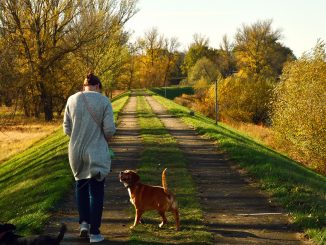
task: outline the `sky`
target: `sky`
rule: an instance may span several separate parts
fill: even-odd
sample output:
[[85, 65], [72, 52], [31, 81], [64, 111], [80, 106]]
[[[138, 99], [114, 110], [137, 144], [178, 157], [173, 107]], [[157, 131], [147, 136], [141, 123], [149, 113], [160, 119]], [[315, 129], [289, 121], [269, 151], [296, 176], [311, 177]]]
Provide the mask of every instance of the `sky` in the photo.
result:
[[181, 45], [179, 51], [185, 51], [193, 41], [193, 35], [196, 33], [208, 38], [210, 46], [214, 48], [218, 48], [225, 33], [232, 42], [236, 32], [243, 24], [250, 25], [260, 20], [273, 19], [272, 29], [276, 30], [280, 30], [282, 35], [280, 42], [291, 49], [297, 57], [301, 56], [303, 52], [312, 50], [319, 38], [326, 42], [326, 0], [139, 0], [138, 5], [139, 12], [129, 20], [126, 25], [127, 30], [132, 32], [132, 40], [135, 40], [154, 27], [158, 29], [158, 32], [168, 38], [177, 37]]

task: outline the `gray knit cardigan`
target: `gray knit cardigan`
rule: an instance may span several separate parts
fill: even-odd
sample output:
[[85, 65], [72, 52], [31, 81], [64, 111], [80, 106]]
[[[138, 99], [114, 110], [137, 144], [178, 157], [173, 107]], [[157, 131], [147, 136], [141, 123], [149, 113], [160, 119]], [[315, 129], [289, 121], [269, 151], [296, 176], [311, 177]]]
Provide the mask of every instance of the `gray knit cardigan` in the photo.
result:
[[69, 161], [75, 180], [86, 179], [97, 177], [98, 180], [103, 180], [107, 176], [110, 171], [111, 165], [111, 160], [108, 153], [108, 145], [105, 138], [112, 136], [116, 132], [112, 107], [111, 103], [108, 98], [97, 92], [89, 91], [82, 92], [86, 97], [87, 102], [98, 122], [102, 122], [102, 130], [92, 117], [82, 96], [81, 91], [69, 97], [65, 109], [63, 125], [64, 133], [70, 137], [69, 148], [68, 146]]

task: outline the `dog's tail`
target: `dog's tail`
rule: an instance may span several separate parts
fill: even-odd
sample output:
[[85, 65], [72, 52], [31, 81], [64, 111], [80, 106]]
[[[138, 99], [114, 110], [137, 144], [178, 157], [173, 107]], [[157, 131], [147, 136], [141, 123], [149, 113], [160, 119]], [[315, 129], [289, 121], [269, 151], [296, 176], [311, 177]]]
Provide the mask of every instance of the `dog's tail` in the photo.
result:
[[67, 230], [67, 228], [65, 224], [63, 223], [62, 222], [59, 234], [57, 238], [58, 243], [63, 239], [64, 235]]
[[166, 172], [167, 168], [165, 168], [162, 173], [162, 185], [165, 193], [166, 191], [167, 193], [168, 189], [166, 179]]

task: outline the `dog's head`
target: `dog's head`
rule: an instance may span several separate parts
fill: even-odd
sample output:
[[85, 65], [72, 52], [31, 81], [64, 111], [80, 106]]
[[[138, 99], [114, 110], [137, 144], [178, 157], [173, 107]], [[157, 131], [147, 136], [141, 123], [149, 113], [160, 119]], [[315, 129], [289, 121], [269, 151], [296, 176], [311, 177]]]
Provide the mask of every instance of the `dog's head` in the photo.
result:
[[6, 224], [8, 223], [2, 224], [0, 222], [0, 242], [2, 238], [9, 232], [9, 233], [14, 231], [16, 228], [16, 226], [12, 224]]
[[123, 170], [125, 171], [121, 171], [119, 175], [120, 182], [122, 182], [123, 183], [125, 187], [131, 187], [138, 183], [140, 179], [139, 175], [134, 171], [132, 170]]

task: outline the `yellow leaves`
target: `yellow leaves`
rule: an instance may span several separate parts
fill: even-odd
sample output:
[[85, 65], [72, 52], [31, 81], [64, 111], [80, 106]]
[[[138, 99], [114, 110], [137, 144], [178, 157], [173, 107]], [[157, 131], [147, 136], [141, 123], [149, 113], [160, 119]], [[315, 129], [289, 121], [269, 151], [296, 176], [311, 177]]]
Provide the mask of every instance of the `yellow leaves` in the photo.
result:
[[[268, 117], [268, 103], [270, 99], [272, 83], [270, 81], [260, 77], [247, 77], [243, 78], [238, 76], [233, 76], [225, 79], [219, 80], [218, 89], [219, 117], [223, 120], [234, 120], [246, 122], [264, 122]], [[214, 115], [215, 105], [215, 84], [211, 85], [208, 90], [200, 89], [205, 85], [205, 80], [199, 80], [196, 85], [196, 94], [202, 98], [197, 104], [197, 108], [207, 115]]]
[[202, 78], [197, 81], [194, 86], [195, 90], [198, 90], [207, 89], [209, 85], [208, 81], [202, 77]]
[[275, 90], [276, 98], [274, 103], [273, 126], [274, 130], [285, 140], [292, 146], [293, 150], [307, 161], [309, 161], [309, 166], [316, 167], [320, 170], [326, 171], [326, 105], [326, 64], [324, 60], [304, 57], [297, 61], [287, 64], [282, 75], [280, 83]]
[[284, 62], [287, 60], [287, 57], [293, 55], [291, 50], [281, 45], [278, 41], [281, 33], [277, 30], [273, 30], [271, 26], [272, 22], [270, 19], [266, 21], [259, 21], [250, 26], [244, 25], [236, 34], [235, 56], [237, 61], [238, 67], [243, 70], [248, 74], [256, 74], [268, 77], [277, 77], [280, 72]]

